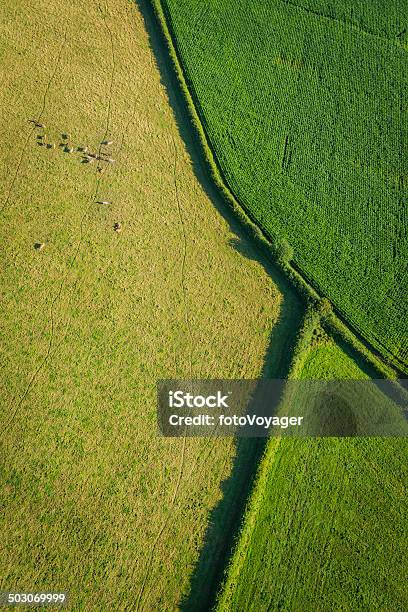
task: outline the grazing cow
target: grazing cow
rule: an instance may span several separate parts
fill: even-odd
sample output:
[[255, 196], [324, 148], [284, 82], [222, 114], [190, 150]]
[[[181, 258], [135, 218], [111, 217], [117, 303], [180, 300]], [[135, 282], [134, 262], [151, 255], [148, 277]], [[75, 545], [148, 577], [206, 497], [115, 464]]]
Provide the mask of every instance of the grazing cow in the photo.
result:
[[35, 119], [31, 119], [28, 121], [32, 123], [38, 128], [42, 128], [42, 129], [46, 127], [44, 124], [40, 123]]

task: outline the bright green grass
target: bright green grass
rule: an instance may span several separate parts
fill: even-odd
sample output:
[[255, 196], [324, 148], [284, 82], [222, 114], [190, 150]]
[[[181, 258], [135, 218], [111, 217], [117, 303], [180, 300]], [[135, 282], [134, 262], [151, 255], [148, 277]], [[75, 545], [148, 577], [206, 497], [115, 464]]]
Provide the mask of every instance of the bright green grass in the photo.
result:
[[408, 182], [404, 104], [407, 93], [408, 58], [404, 30], [408, 23], [405, 2], [363, 2], [312, 0], [270, 0], [218, 0], [202, 3], [189, 0], [162, 0], [194, 100], [226, 181], [238, 199], [271, 238], [285, 238], [294, 248], [294, 262], [319, 290], [333, 301], [339, 312], [381, 352], [406, 368], [408, 355], [407, 266], [407, 192]]
[[352, 358], [334, 342], [328, 341], [328, 342], [317, 346], [308, 352], [304, 361], [299, 378], [302, 379], [320, 379], [327, 380], [339, 378], [340, 379], [368, 379], [369, 377], [363, 372]]
[[[289, 611], [300, 610], [304, 612], [342, 610], [386, 611], [405, 610], [408, 604], [408, 590], [405, 577], [408, 560], [407, 521], [408, 446], [403, 439], [326, 439], [270, 441], [244, 522], [242, 532], [230, 565], [225, 587], [219, 599], [218, 611]], [[335, 344], [330, 343], [311, 350], [304, 363], [300, 378], [367, 378], [350, 357]]]

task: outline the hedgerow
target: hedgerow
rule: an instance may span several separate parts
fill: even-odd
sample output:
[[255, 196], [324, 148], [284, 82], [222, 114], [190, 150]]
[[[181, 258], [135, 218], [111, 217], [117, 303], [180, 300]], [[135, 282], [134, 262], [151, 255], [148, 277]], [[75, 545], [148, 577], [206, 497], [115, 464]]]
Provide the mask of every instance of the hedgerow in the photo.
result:
[[298, 282], [297, 273], [320, 295], [326, 295], [339, 316], [389, 362], [407, 371], [408, 345], [407, 278], [404, 272], [407, 261], [406, 171], [402, 151], [401, 101], [407, 84], [407, 53], [397, 25], [403, 18], [395, 7], [398, 19], [392, 19], [386, 2], [371, 13], [363, 2], [356, 2], [351, 11], [341, 10], [342, 3], [336, 1], [326, 15], [322, 2], [308, 0], [303, 3], [230, 0], [196, 3], [189, 0], [153, 0], [166, 29], [178, 76], [203, 144], [216, 184], [240, 215], [243, 209], [279, 258], [283, 239], [291, 248], [290, 261], [279, 261]]

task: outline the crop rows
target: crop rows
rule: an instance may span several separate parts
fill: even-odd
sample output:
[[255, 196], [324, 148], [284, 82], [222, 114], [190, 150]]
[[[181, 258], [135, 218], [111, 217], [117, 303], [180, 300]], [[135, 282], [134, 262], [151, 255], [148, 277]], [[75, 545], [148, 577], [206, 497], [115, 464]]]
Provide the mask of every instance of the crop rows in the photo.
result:
[[[330, 438], [270, 440], [258, 476], [222, 591], [219, 596], [217, 612], [228, 612], [232, 610], [261, 611], [298, 610], [402, 610], [407, 608], [408, 594], [402, 575], [407, 561], [406, 530], [407, 442], [400, 438]], [[330, 340], [311, 349], [299, 373], [302, 379], [340, 378], [363, 379], [368, 378], [354, 360]], [[302, 399], [300, 393], [293, 402], [296, 407]]]
[[403, 118], [407, 87], [407, 54], [401, 24], [405, 16], [400, 5], [375, 2], [372, 12], [363, 3], [333, 2], [328, 9], [324, 1], [304, 0], [300, 6], [293, 2], [277, 0], [272, 2], [215, 0], [205, 7], [190, 0], [164, 0], [163, 4], [192, 95], [225, 180], [237, 198], [272, 239], [285, 238], [294, 249], [294, 262], [317, 289], [331, 300], [341, 315], [386, 357], [406, 369], [408, 357], [407, 268], [407, 194], [408, 178]]

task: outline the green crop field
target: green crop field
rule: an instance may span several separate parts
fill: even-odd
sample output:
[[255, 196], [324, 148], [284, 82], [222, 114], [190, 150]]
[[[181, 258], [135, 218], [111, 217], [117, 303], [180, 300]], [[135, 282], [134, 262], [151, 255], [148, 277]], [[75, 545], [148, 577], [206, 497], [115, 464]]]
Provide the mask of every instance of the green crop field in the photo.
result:
[[[402, 439], [320, 438], [312, 440], [270, 440], [258, 477], [218, 604], [217, 611], [301, 611], [363, 610], [378, 611], [405, 610], [408, 605], [408, 591], [405, 577], [408, 560], [407, 520], [408, 446]], [[306, 379], [367, 378], [367, 376], [341, 348], [331, 341], [309, 350], [299, 376]]]
[[[88, 0], [3, 0], [0, 9], [0, 109], [3, 120], [0, 148], [0, 242], [2, 246], [0, 303], [0, 591], [68, 591], [70, 610], [200, 611], [208, 608], [218, 595], [217, 609], [234, 612], [250, 610], [407, 610], [407, 445], [401, 440], [335, 439], [289, 440], [165, 437], [157, 429], [157, 380], [211, 379], [302, 378], [368, 378], [377, 359], [371, 348], [403, 370], [408, 362], [406, 194], [408, 183], [404, 118], [408, 43], [404, 2], [326, 0], [236, 0]], [[326, 300], [304, 299], [299, 271], [334, 307], [356, 334], [341, 329]], [[243, 208], [233, 202], [208, 162], [211, 155], [191, 106], [189, 90], [225, 182]], [[273, 263], [259, 228], [269, 237], [273, 249], [294, 253], [292, 266]], [[189, 88], [158, 27], [168, 22]], [[336, 323], [340, 344], [327, 336]]]
[[[63, 589], [70, 592], [72, 610], [174, 610], [187, 588], [206, 531], [209, 513], [221, 497], [220, 483], [228, 477], [235, 453], [233, 440], [172, 440], [158, 436], [156, 428], [156, 380], [163, 377], [255, 377], [261, 374], [272, 330], [281, 336], [280, 350], [296, 326], [284, 299], [254, 248], [216, 210], [209, 186], [200, 183], [173, 113], [141, 14], [136, 4], [117, 0], [111, 2], [47, 0], [5, 0], [0, 7], [1, 113], [3, 118], [0, 165], [1, 214], [0, 433], [0, 589]], [[81, 147], [97, 153], [103, 139], [114, 141], [104, 148], [116, 163], [83, 163]], [[33, 119], [47, 127], [36, 128]], [[122, 232], [113, 229], [120, 222]]]
[[156, 0], [155, 5], [162, 5], [192, 97], [225, 181], [240, 203], [275, 244], [285, 238], [294, 251], [293, 263], [311, 283], [336, 306], [337, 312], [377, 350], [406, 372], [408, 361], [407, 191], [408, 187], [406, 104], [408, 77], [408, 47], [406, 2], [334, 0], [270, 0], [213, 0], [203, 3], [190, 0]]

